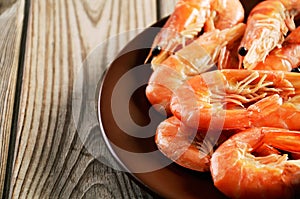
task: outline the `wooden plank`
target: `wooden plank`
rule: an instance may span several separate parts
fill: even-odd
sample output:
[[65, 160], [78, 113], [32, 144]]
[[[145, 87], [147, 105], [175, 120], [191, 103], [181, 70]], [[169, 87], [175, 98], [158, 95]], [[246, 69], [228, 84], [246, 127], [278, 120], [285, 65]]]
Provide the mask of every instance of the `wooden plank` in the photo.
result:
[[159, 3], [159, 17], [162, 18], [167, 16], [172, 13], [178, 0], [160, 0]]
[[0, 3], [0, 14], [1, 14], [7, 10], [14, 4], [18, 1], [14, 0], [1, 0]]
[[12, 1], [0, 0], [0, 28], [1, 32], [0, 37], [0, 114], [1, 112], [0, 121], [0, 161], [0, 196], [2, 196], [6, 171], [6, 167], [9, 150], [9, 145], [11, 133], [11, 129], [15, 94], [17, 78], [18, 65], [19, 61], [20, 45], [23, 21], [24, 5], [24, 0]]
[[[12, 198], [150, 198], [151, 196], [141, 189], [122, 172], [112, 169], [96, 159], [84, 145], [94, 144], [98, 146], [100, 151], [106, 153], [101, 158], [110, 160], [109, 154], [101, 143], [94, 142], [94, 133], [99, 131], [97, 124], [88, 129], [86, 138], [81, 138], [72, 115], [75, 111], [72, 107], [73, 92], [77, 88], [75, 83], [77, 74], [80, 70], [83, 62], [96, 46], [104, 42], [107, 46], [107, 52], [98, 59], [107, 62], [106, 57], [117, 53], [124, 44], [128, 42], [130, 38], [139, 32], [136, 28], [143, 28], [156, 21], [156, 7], [155, 0], [98, 0], [90, 1], [80, 0], [76, 1], [62, 0], [31, 0], [30, 16], [29, 20], [24, 73], [21, 97], [21, 105], [17, 135], [10, 193]], [[111, 42], [105, 41], [109, 38], [129, 30], [133, 30], [129, 36], [125, 36]], [[98, 83], [99, 77], [88, 81], [93, 85]], [[89, 100], [94, 103], [93, 95]]]

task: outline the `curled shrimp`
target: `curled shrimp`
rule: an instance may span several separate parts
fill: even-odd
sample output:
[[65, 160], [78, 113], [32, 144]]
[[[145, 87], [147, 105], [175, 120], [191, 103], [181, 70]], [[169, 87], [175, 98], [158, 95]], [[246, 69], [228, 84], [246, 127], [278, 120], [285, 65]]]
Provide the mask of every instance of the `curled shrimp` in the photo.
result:
[[263, 62], [259, 62], [253, 69], [258, 70], [276, 70], [291, 71], [294, 69], [292, 68], [297, 68], [300, 64], [300, 27], [299, 27], [294, 30], [288, 35], [283, 43], [281, 48], [278, 47], [271, 51], [270, 53]]
[[183, 125], [181, 121], [173, 116], [160, 123], [157, 129], [155, 139], [156, 144], [160, 151], [167, 157], [176, 163], [186, 168], [198, 171], [205, 172], [209, 171], [210, 167], [210, 159], [214, 149], [228, 137], [222, 134], [215, 146], [214, 139], [204, 139], [205, 135], [205, 132], [197, 132], [197, 130], [189, 128]]
[[300, 160], [291, 160], [288, 154], [271, 154], [263, 156], [257, 152], [257, 148], [263, 145], [274, 147], [282, 151], [300, 153], [300, 133], [297, 131], [293, 131], [277, 128], [261, 127], [263, 128], [250, 128], [234, 135], [223, 143], [213, 154], [211, 160], [211, 173], [215, 186], [226, 195], [231, 198], [279, 198], [296, 198], [300, 192]]
[[242, 38], [239, 39], [229, 44], [220, 51], [220, 55], [219, 56], [217, 66], [218, 64], [218, 69], [239, 69], [239, 57], [237, 52]]
[[287, 22], [289, 23], [287, 24], [291, 25], [290, 28], [293, 29], [295, 28], [295, 24], [293, 22], [294, 18], [300, 13], [300, 1], [298, 0], [266, 0], [269, 1], [280, 1], [285, 7], [288, 11], [289, 17], [287, 20], [291, 20]]
[[193, 76], [204, 72], [213, 68], [218, 59], [219, 54], [222, 48], [230, 42], [237, 40], [242, 37], [245, 28], [245, 24], [241, 23], [239, 24], [227, 29], [221, 30], [216, 29], [210, 32], [207, 32], [202, 35], [192, 43], [178, 51], [173, 55], [169, 56], [163, 63], [158, 65], [152, 64], [154, 71], [150, 77], [146, 91], [146, 95], [151, 104], [157, 104], [161, 105], [161, 109], [169, 111], [169, 106], [171, 97], [174, 91], [180, 85], [187, 79]]
[[264, 61], [268, 54], [272, 50], [276, 47], [280, 47], [289, 29], [291, 30], [295, 28], [293, 17], [295, 12], [287, 5], [278, 0], [270, 0], [266, 1], [263, 1], [257, 4], [251, 11], [247, 20], [247, 25], [244, 36], [241, 42], [239, 50], [240, 58], [240, 66], [249, 69], [253, 69], [258, 62]]
[[231, 27], [243, 21], [244, 17], [244, 10], [239, 0], [229, 0], [231, 1], [223, 0], [179, 0], [177, 3], [173, 12], [161, 30], [156, 36], [152, 45], [151, 50], [145, 62], [147, 62], [151, 57], [153, 58], [151, 62], [156, 64], [160, 63], [164, 60], [179, 47], [187, 45], [189, 41], [196, 38], [206, 24], [208, 30], [216, 28], [219, 29], [223, 29]]
[[[294, 129], [300, 129], [300, 105], [300, 81], [299, 83], [300, 73], [277, 71], [277, 72], [265, 70], [250, 70], [228, 69], [226, 70], [218, 70], [205, 73], [194, 77], [177, 89], [176, 94], [172, 97], [170, 107], [173, 114], [187, 125], [196, 128], [205, 129], [209, 127], [211, 121], [216, 118], [223, 118], [220, 122], [224, 129], [240, 129], [252, 127], [260, 127], [264, 126]], [[194, 97], [187, 96], [184, 94], [191, 90], [194, 92]]]

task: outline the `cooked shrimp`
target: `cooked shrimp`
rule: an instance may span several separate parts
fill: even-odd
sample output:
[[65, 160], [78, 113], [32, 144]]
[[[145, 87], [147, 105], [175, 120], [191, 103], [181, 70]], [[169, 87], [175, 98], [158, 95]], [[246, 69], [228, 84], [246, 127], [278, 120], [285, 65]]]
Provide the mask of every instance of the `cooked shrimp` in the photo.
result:
[[251, 11], [247, 20], [247, 25], [246, 29], [245, 34], [239, 48], [240, 60], [240, 66], [248, 69], [252, 69], [259, 62], [264, 61], [269, 52], [275, 48], [281, 45], [284, 40], [284, 36], [287, 34], [289, 29], [293, 29], [295, 26], [294, 21], [291, 19], [293, 15], [291, 14], [293, 11], [286, 7], [281, 1], [277, 0], [271, 0], [267, 1], [263, 1], [257, 4]]
[[256, 65], [255, 65], [253, 69], [258, 70], [275, 70], [292, 71], [293, 68], [297, 68], [300, 64], [300, 27], [298, 27], [298, 28], [291, 32], [287, 37], [283, 43], [281, 48], [278, 47], [271, 51], [269, 55], [266, 57], [265, 61], [260, 62]]
[[228, 28], [229, 28], [239, 23], [243, 22], [244, 18], [244, 9], [240, 1], [238, 0], [213, 0], [212, 3], [212, 15], [216, 17], [214, 17], [214, 22], [215, 28], [222, 30]]
[[[196, 128], [208, 128], [212, 120], [216, 118], [224, 118], [221, 121], [224, 129], [239, 129], [253, 127], [260, 127], [264, 126], [285, 128], [292, 129], [300, 129], [300, 80], [300, 74], [296, 73], [279, 71], [255, 70], [248, 70], [228, 69], [226, 70], [217, 70], [198, 75], [192, 78], [185, 84], [184, 84], [177, 89], [176, 94], [172, 97], [170, 106], [173, 114], [187, 125]], [[195, 93], [194, 97], [184, 94], [191, 90]]]
[[220, 51], [220, 53], [217, 64], [218, 65], [218, 69], [238, 69], [239, 67], [239, 57], [237, 52], [241, 41], [241, 39], [237, 39], [239, 40], [235, 40], [233, 43], [229, 44]]
[[152, 56], [152, 63], [160, 63], [164, 60], [178, 48], [182, 45], [184, 47], [189, 41], [196, 38], [206, 24], [208, 30], [215, 29], [213, 28], [222, 29], [229, 28], [243, 21], [244, 17], [244, 10], [239, 0], [229, 0], [231, 1], [223, 0], [179, 0], [175, 7], [175, 9], [161, 30], [155, 38], [150, 52], [145, 62], [147, 62]]
[[[285, 7], [288, 11], [289, 17], [286, 19], [288, 20], [287, 24], [291, 26], [290, 28], [291, 30], [295, 28], [295, 25], [293, 21], [295, 17], [299, 15], [300, 11], [300, 1], [298, 0], [279, 0]], [[269, 1], [279, 1], [277, 0], [266, 0]]]
[[241, 23], [231, 28], [225, 29], [221, 31], [217, 29], [213, 31], [205, 33], [192, 43], [179, 51], [172, 55], [161, 64], [160, 65], [152, 64], [154, 71], [150, 78], [146, 91], [147, 97], [152, 104], [160, 104], [162, 109], [169, 111], [169, 105], [171, 97], [176, 88], [184, 82], [188, 78], [206, 71], [212, 69], [217, 61], [220, 50], [229, 43], [241, 38], [246, 24]]
[[226, 137], [225, 135], [221, 134], [220, 138], [215, 141], [215, 138], [205, 138], [205, 132], [197, 132], [197, 130], [189, 128], [183, 125], [182, 122], [173, 116], [167, 119], [160, 124], [157, 129], [155, 139], [157, 146], [162, 153], [167, 157], [178, 164], [186, 168], [203, 172], [204, 171], [209, 171], [210, 165], [210, 159], [214, 149], [222, 142], [225, 141]]
[[290, 160], [288, 154], [273, 154], [265, 156], [257, 156], [256, 151], [257, 148], [264, 144], [278, 149], [281, 151], [300, 153], [300, 133], [297, 131], [290, 131], [285, 129], [281, 129], [264, 127], [262, 128], [251, 128], [234, 135], [223, 143], [213, 154], [211, 160], [211, 172], [214, 183], [215, 186], [226, 195], [231, 198], [263, 198], [282, 199], [295, 198], [299, 197], [300, 189], [300, 160]]

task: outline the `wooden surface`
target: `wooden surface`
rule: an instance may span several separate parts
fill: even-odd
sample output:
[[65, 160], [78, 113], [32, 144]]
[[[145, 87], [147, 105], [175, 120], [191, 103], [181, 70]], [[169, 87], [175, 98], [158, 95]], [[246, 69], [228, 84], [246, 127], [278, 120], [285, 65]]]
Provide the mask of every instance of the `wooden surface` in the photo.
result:
[[2, 195], [4, 186], [4, 182], [7, 169], [6, 167], [9, 150], [9, 146], [11, 131], [13, 123], [13, 111], [16, 88], [17, 79], [18, 75], [18, 63], [20, 48], [20, 40], [22, 31], [24, 2], [23, 0], [18, 0], [16, 1], [3, 1], [0, 7], [0, 28], [1, 32], [0, 37], [0, 102], [0, 113], [1, 111], [0, 120], [0, 159], [1, 157], [0, 166], [0, 194]]
[[[93, 142], [94, 133], [100, 130], [97, 124], [91, 127], [84, 139], [80, 136], [77, 124], [73, 117], [75, 111], [72, 105], [76, 88], [77, 75], [87, 57], [94, 51], [97, 46], [105, 44], [107, 48], [106, 54], [99, 58], [105, 63], [142, 29], [150, 25], [173, 10], [175, 0], [129, 0], [125, 1], [121, 0], [75, 0], [71, 1], [65, 0], [18, 0], [12, 1], [0, 0], [0, 26], [2, 32], [0, 36], [0, 78], [0, 110], [3, 114], [0, 118], [1, 159], [0, 168], [0, 190], [5, 198], [150, 198], [154, 197], [138, 185], [122, 172], [105, 165], [91, 154], [86, 145], [100, 145]], [[100, 146], [101, 158], [109, 161], [111, 157], [104, 147]], [[22, 35], [25, 43], [20, 46]], [[25, 25], [25, 30], [22, 34], [22, 26]], [[24, 13], [27, 4], [29, 9]], [[126, 36], [116, 37], [121, 34]]]

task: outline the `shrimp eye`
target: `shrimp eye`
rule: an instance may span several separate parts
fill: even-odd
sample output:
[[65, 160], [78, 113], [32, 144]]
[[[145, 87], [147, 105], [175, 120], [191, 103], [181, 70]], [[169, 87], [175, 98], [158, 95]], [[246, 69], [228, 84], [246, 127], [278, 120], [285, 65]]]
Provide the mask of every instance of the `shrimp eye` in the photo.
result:
[[298, 68], [294, 68], [290, 71], [292, 72], [295, 72], [300, 73], [300, 68], [299, 67]]
[[246, 56], [247, 52], [248, 52], [247, 48], [243, 47], [240, 47], [238, 51], [238, 54], [242, 56]]
[[155, 46], [157, 47], [153, 48], [152, 53], [153, 56], [157, 56], [161, 51], [163, 49], [159, 46]]

